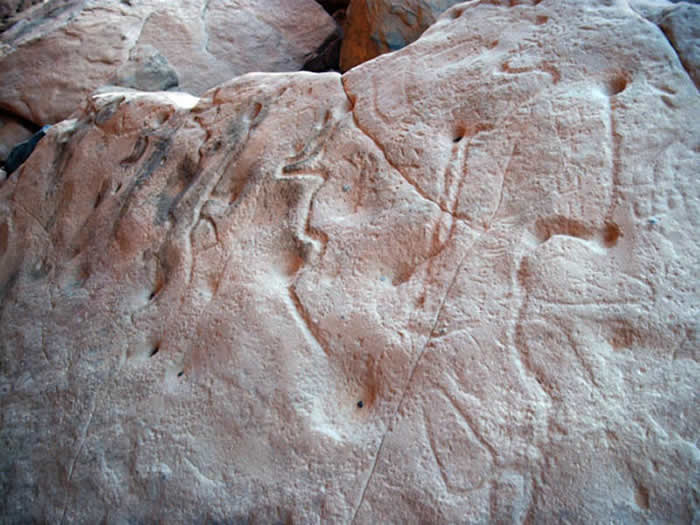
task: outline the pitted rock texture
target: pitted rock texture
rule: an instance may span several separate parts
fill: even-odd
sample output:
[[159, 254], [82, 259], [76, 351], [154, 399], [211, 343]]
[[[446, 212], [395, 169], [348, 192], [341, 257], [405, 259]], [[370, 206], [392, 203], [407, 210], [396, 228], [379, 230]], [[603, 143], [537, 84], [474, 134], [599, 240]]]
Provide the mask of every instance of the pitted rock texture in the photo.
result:
[[532, 6], [474, 2], [453, 7], [413, 45], [340, 74], [247, 74], [206, 93], [201, 99], [180, 93], [102, 92], [90, 98], [75, 119], [54, 125], [27, 162], [0, 187], [1, 504], [4, 521], [88, 522], [497, 523], [691, 523], [698, 520], [698, 312], [700, 95], [663, 32], [621, 2], [545, 0]]
[[284, 0], [276, 3], [274, 8], [256, 0], [242, 0], [234, 3], [223, 0], [185, 0], [177, 2], [162, 0], [133, 1], [101, 0], [51, 0], [29, 11], [0, 36], [2, 46], [0, 59], [0, 108], [39, 125], [56, 122], [69, 116], [91, 91], [107, 83], [152, 90], [174, 87], [197, 95], [218, 84], [243, 73], [254, 71], [295, 71], [300, 69], [309, 54], [316, 50], [337, 28], [333, 20], [314, 0]]
[[[355, 66], [382, 54], [400, 49], [417, 39], [448, 8], [459, 3], [455, 0], [411, 0], [404, 2], [394, 2], [387, 0], [353, 0], [347, 22], [340, 60], [340, 71], [346, 71]], [[629, 0], [630, 6], [638, 11], [661, 28], [678, 53], [682, 62], [698, 87], [700, 83], [700, 8], [697, 0], [688, 3], [677, 0]], [[523, 4], [536, 5], [541, 0], [489, 0], [488, 3], [495, 5], [512, 6]]]

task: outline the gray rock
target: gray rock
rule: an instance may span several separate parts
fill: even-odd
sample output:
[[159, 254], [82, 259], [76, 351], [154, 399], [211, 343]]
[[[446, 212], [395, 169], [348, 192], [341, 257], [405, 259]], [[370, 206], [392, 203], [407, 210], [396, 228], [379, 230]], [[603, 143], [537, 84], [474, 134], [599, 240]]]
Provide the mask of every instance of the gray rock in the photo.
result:
[[120, 69], [113, 83], [117, 85], [144, 91], [164, 91], [178, 86], [179, 82], [176, 72], [165, 57], [155, 48], [149, 44], [132, 49], [128, 62]]

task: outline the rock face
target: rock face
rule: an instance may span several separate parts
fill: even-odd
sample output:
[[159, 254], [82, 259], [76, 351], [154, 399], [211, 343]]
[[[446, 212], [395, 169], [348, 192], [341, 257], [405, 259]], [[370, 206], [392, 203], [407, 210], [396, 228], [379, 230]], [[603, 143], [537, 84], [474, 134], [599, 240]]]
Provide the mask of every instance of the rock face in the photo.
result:
[[160, 0], [133, 1], [101, 0], [51, 0], [30, 10], [1, 36], [3, 46], [0, 61], [0, 108], [39, 125], [56, 122], [69, 116], [91, 91], [104, 84], [118, 84], [139, 89], [156, 90], [177, 86], [182, 90], [197, 94], [235, 76], [252, 71], [294, 71], [300, 69], [308, 54], [317, 49], [336, 27], [331, 17], [314, 0], [282, 0], [271, 10], [266, 2], [243, 0], [233, 3], [223, 0], [183, 0], [179, 2]]
[[340, 63], [342, 72], [382, 54], [400, 49], [414, 41], [448, 8], [459, 3], [459, 0], [407, 0], [400, 2], [388, 0], [352, 0], [349, 11], [345, 29], [346, 35], [343, 42]]
[[6, 19], [23, 11], [28, 8], [41, 2], [43, 0], [0, 0], [0, 19]]
[[699, 227], [700, 95], [663, 32], [623, 2], [548, 0], [529, 3], [470, 2], [452, 8], [413, 45], [340, 74], [247, 74], [195, 98], [181, 93], [103, 92], [91, 97], [74, 119], [54, 125], [27, 162], [0, 187], [0, 390], [2, 402], [0, 504], [5, 522], [322, 523], [690, 523], [698, 519], [698, 414]]
[[[681, 61], [696, 85], [700, 89], [700, 6], [683, 3], [673, 6], [667, 6], [653, 2], [651, 4], [644, 2], [632, 2], [632, 6], [637, 9], [654, 23], [660, 27], [678, 54]], [[694, 4], [698, 4], [697, 0]]]

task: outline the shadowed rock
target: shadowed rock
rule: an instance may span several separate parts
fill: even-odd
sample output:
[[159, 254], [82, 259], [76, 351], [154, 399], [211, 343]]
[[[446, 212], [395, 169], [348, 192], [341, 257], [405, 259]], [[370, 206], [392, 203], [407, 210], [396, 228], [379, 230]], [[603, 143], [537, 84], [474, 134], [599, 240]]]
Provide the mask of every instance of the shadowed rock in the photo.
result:
[[3, 168], [8, 177], [23, 164], [29, 157], [34, 150], [37, 144], [45, 135], [50, 128], [50, 125], [44, 126], [30, 138], [27, 140], [18, 144], [12, 149], [5, 162]]

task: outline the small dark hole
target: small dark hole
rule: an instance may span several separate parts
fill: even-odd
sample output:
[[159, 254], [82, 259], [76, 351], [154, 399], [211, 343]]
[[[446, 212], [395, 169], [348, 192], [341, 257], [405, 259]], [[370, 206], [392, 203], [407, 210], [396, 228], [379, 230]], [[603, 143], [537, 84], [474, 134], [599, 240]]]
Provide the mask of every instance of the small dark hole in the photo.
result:
[[359, 408], [363, 408], [364, 404], [365, 403], [361, 400], [357, 402], [357, 407]]
[[157, 293], [158, 292], [154, 291], [149, 295], [149, 301], [152, 301], [155, 297]]
[[156, 345], [152, 350], [150, 356], [151, 357], [155, 356], [159, 351], [160, 349], [159, 345]]
[[182, 377], [184, 375], [184, 371], [180, 371], [177, 375], [177, 377]]
[[606, 90], [608, 96], [614, 96], [620, 93], [626, 89], [628, 84], [628, 79], [624, 75], [620, 74], [611, 79], [609, 79], [607, 83]]
[[606, 223], [603, 233], [603, 240], [606, 246], [610, 247], [616, 244], [618, 240], [622, 235], [622, 231], [618, 225], [613, 223]]
[[115, 190], [115, 194], [119, 192], [122, 187], [122, 183], [118, 183]]

